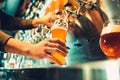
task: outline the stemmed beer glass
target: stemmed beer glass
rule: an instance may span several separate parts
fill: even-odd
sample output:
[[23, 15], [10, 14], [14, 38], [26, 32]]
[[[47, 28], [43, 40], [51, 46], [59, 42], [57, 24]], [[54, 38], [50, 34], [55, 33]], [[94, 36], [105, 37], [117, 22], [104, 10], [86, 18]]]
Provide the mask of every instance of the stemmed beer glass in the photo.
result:
[[101, 33], [100, 40], [100, 46], [102, 50], [105, 54], [107, 57], [108, 55], [108, 58], [116, 59], [120, 58], [120, 19], [112, 19], [114, 20], [110, 20], [110, 21], [105, 23], [103, 29]]

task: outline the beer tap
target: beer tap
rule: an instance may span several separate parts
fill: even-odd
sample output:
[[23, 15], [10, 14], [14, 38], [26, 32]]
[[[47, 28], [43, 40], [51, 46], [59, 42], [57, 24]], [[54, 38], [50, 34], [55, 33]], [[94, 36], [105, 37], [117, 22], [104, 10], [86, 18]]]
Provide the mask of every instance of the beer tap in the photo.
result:
[[88, 17], [86, 18], [89, 18], [95, 26], [96, 27], [98, 32], [101, 33], [101, 32], [103, 25], [104, 22], [108, 21], [108, 18], [104, 11], [101, 9], [100, 0], [96, 0], [96, 2], [90, 1], [85, 1], [81, 0], [83, 1], [80, 0], [79, 2], [80, 6], [78, 10], [78, 15], [79, 13], [86, 16]]
[[[81, 29], [82, 30], [84, 31], [82, 27], [80, 21], [79, 23], [78, 17], [82, 15], [79, 13], [79, 10], [74, 10], [72, 5], [73, 4], [69, 3], [65, 5], [65, 7], [64, 11], [67, 16], [67, 18], [72, 17], [72, 19], [69, 19], [68, 23], [70, 24], [73, 23], [77, 24]], [[80, 9], [79, 7], [78, 9]]]
[[[71, 31], [72, 31], [75, 36], [79, 36], [80, 37], [81, 35], [81, 39], [83, 35], [85, 38], [85, 35], [88, 39], [88, 41], [94, 42], [96, 38], [97, 40], [99, 36], [98, 37], [98, 33], [94, 25], [86, 16], [86, 15], [83, 14], [88, 10], [93, 8], [94, 3], [91, 1], [89, 2], [81, 1], [81, 6], [76, 10], [72, 10], [71, 6], [72, 7], [73, 7], [70, 3], [64, 6], [67, 7], [64, 11], [65, 11], [69, 18], [70, 17], [72, 16], [73, 17], [72, 21], [70, 18], [69, 21], [69, 25], [73, 24], [72, 25], [71, 27], [69, 27]], [[73, 45], [76, 46], [81, 47], [82, 45], [82, 44], [78, 42]], [[74, 26], [78, 26], [76, 27], [72, 27]]]

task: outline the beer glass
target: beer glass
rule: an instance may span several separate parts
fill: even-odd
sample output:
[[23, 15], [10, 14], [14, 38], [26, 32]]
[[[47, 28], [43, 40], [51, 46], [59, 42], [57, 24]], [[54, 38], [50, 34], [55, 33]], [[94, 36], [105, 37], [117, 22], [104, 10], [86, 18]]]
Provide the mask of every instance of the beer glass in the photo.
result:
[[[57, 38], [63, 41], [66, 41], [67, 30], [68, 28], [68, 23], [66, 19], [60, 18], [62, 19], [59, 19], [55, 20], [54, 24], [51, 29], [52, 38]], [[64, 64], [65, 64], [65, 60], [66, 61], [64, 56], [63, 56], [58, 53], [52, 52], [52, 55], [57, 59]]]
[[107, 58], [118, 59], [120, 56], [120, 19], [113, 19], [115, 20], [110, 20], [110, 21], [105, 23], [101, 34], [100, 41], [100, 46], [102, 50], [105, 54], [107, 56], [109, 57]]

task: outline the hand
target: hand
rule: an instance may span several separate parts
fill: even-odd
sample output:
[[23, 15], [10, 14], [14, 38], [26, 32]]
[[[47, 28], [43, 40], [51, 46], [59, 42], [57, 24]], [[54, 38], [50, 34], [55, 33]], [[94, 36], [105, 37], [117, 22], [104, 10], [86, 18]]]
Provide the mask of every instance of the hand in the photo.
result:
[[43, 24], [46, 24], [48, 26], [52, 26], [53, 22], [56, 18], [56, 16], [54, 12], [50, 12], [46, 14], [42, 17], [43, 20]]
[[43, 17], [36, 19], [35, 18], [32, 22], [33, 26], [35, 26], [40, 24], [44, 24], [50, 27], [51, 25], [52, 27], [53, 19], [54, 21], [56, 17], [55, 13], [51, 12], [48, 13], [43, 16]]
[[54, 38], [50, 39], [46, 39], [37, 44], [33, 44], [33, 45], [31, 48], [30, 46], [29, 57], [36, 59], [39, 59], [48, 58], [48, 59], [53, 61], [54, 62], [59, 65], [63, 65], [60, 61], [51, 55], [50, 53], [54, 52], [58, 53], [63, 56], [67, 56], [66, 55], [68, 52], [66, 48], [66, 46], [64, 42], [58, 39]]

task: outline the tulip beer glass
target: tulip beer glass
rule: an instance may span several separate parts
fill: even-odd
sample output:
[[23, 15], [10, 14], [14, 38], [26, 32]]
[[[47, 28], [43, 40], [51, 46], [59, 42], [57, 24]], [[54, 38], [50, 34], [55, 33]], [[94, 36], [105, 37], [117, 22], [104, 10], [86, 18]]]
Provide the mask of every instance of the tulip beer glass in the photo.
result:
[[[55, 21], [54, 24], [51, 29], [52, 37], [53, 38], [57, 38], [64, 41], [66, 40], [67, 31], [68, 25], [67, 21], [64, 19], [59, 19]], [[64, 64], [66, 60], [65, 61], [65, 57], [57, 53], [53, 52], [52, 54], [53, 56]]]
[[107, 25], [104, 25], [101, 35], [100, 40], [100, 45], [102, 50], [105, 54], [107, 56], [110, 58], [116, 59], [120, 57], [120, 20], [112, 20], [109, 22], [105, 24]]

